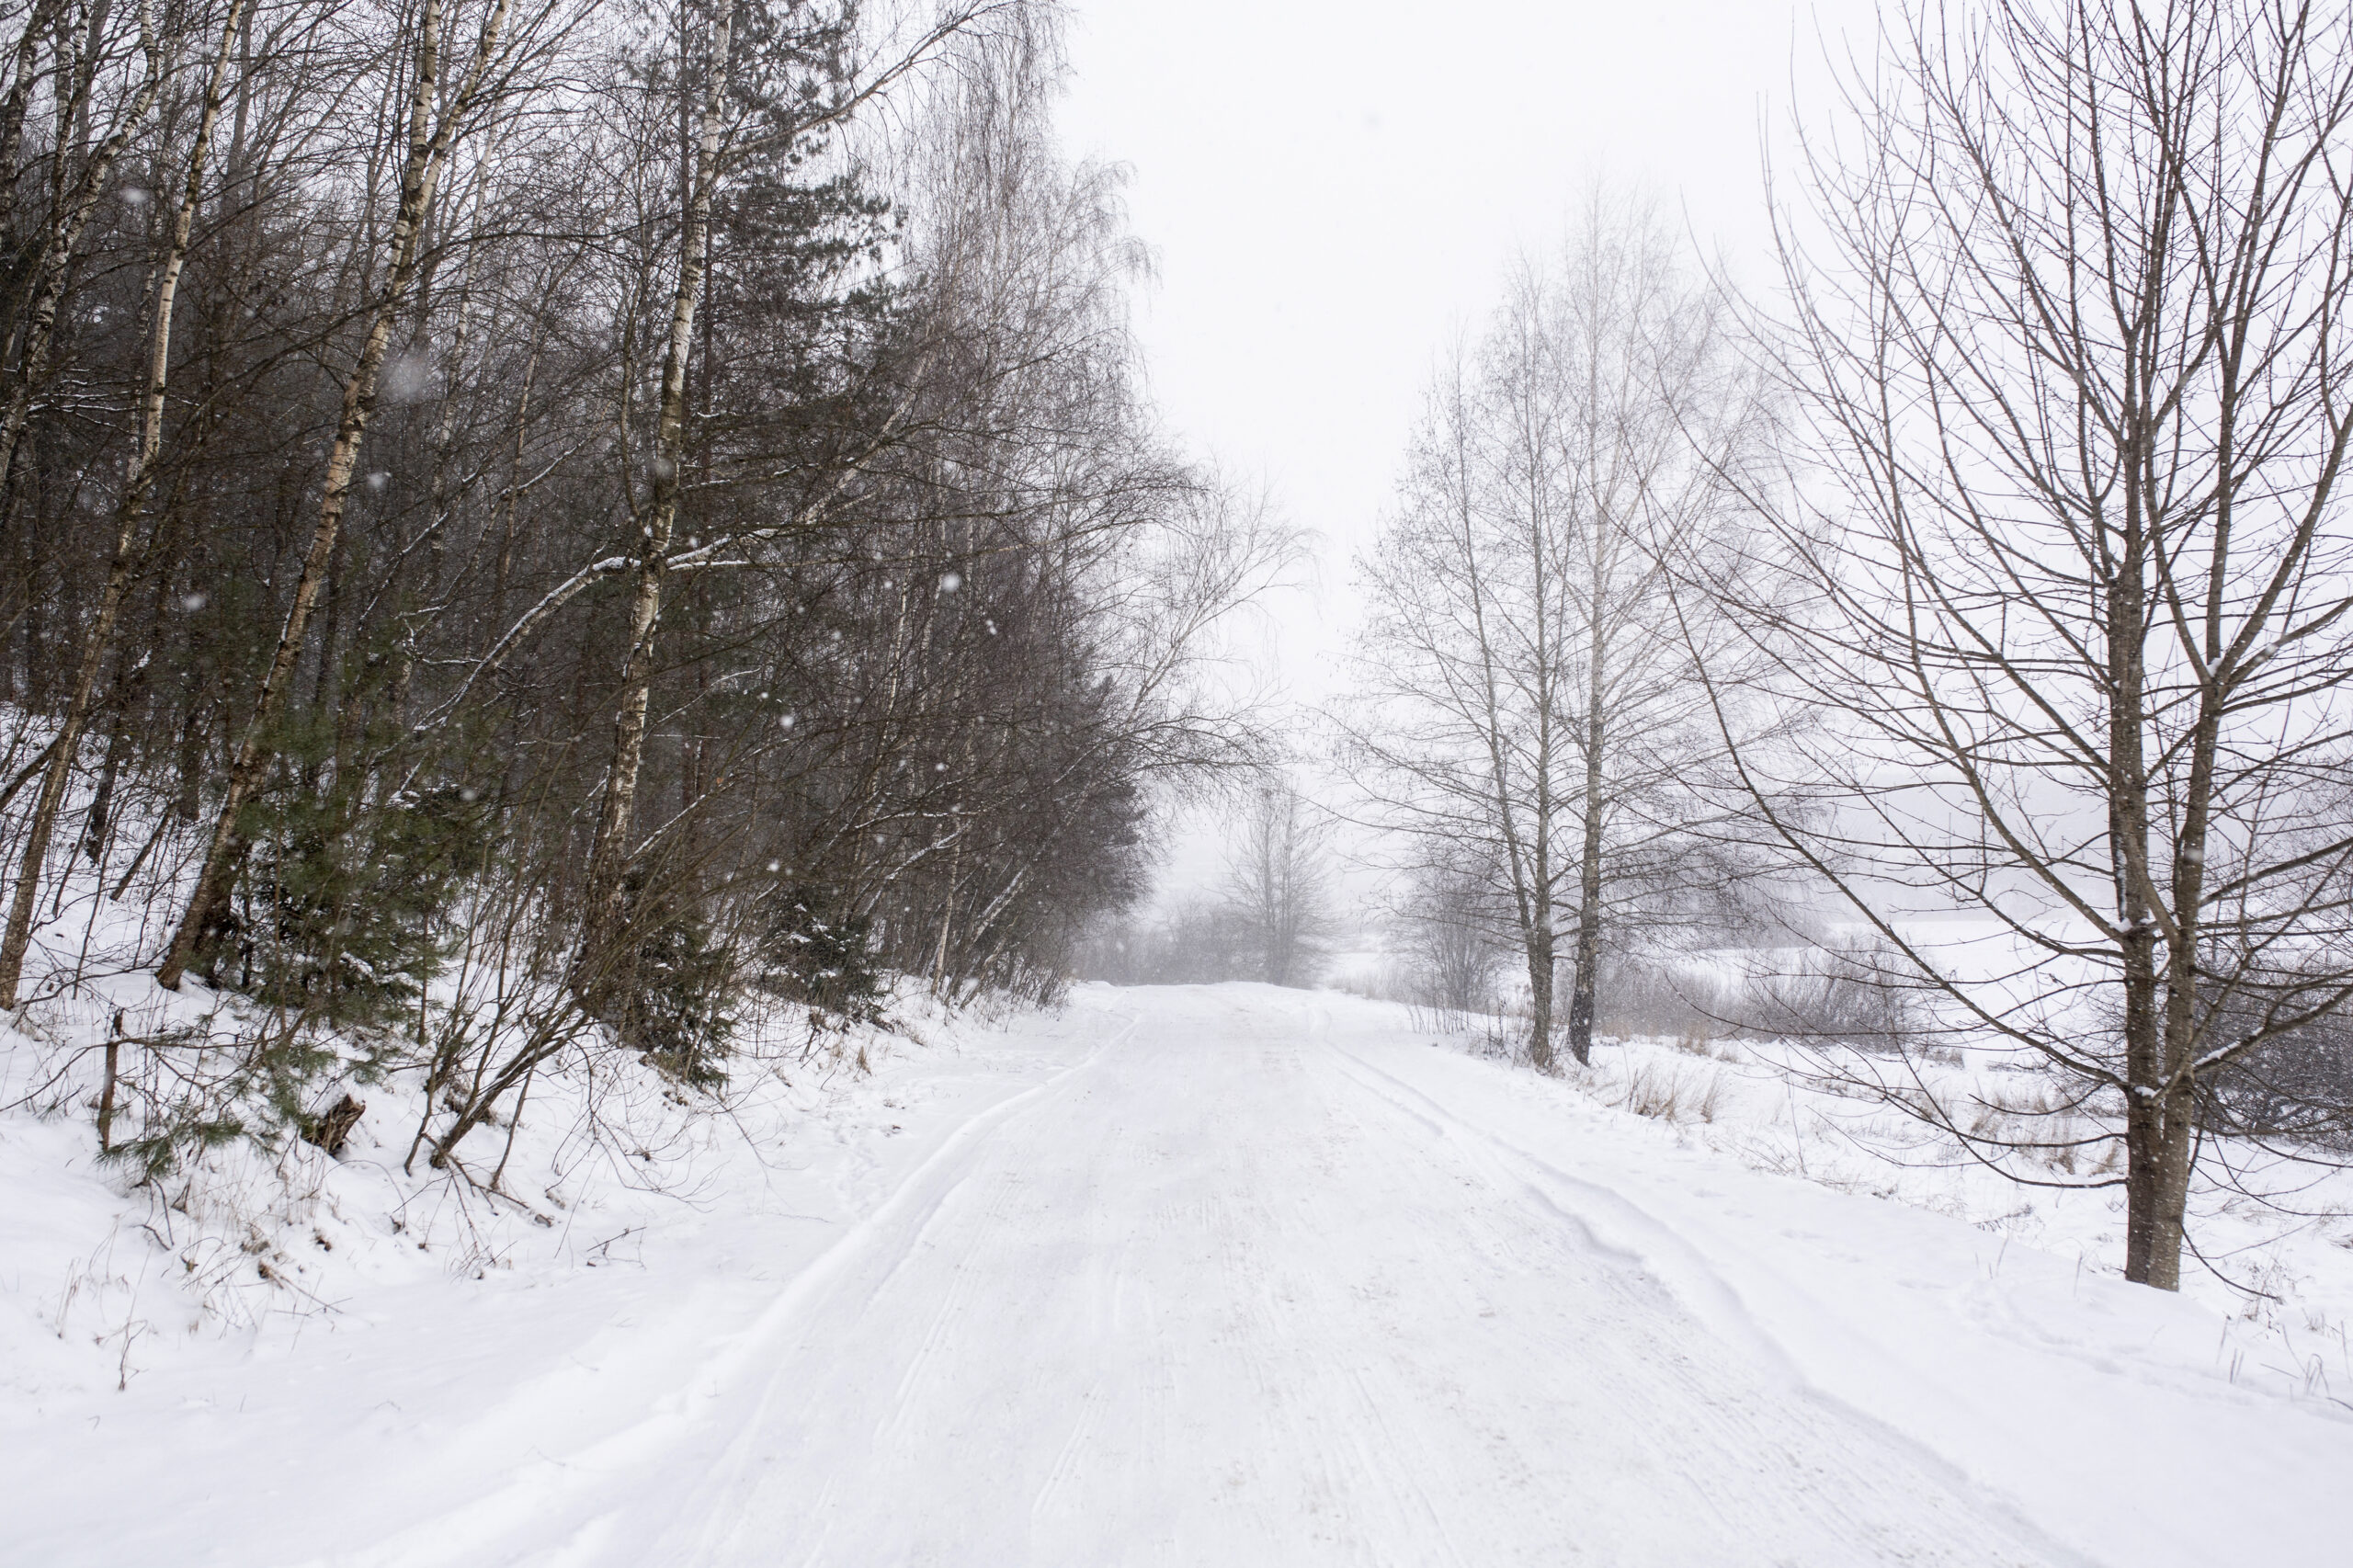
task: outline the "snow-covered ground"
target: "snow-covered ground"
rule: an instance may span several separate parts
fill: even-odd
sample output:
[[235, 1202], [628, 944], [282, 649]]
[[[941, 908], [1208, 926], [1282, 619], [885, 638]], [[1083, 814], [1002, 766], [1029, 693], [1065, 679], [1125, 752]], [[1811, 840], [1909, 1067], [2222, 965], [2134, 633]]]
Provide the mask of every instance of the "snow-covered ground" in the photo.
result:
[[[2107, 1275], [2120, 1268], [2125, 1246], [2121, 1154], [2111, 1123], [2063, 1109], [2063, 1087], [2019, 1062], [2019, 1053], [1975, 1051], [1915, 1053], [1911, 1059], [1738, 1040], [1611, 1042], [1597, 1051], [1594, 1070], [1574, 1076], [1590, 1096], [1671, 1124], [1683, 1143], [1732, 1156], [1756, 1169], [1928, 1209]], [[2353, 1408], [2353, 1172], [2336, 1167], [2341, 1153], [2212, 1139], [2202, 1152], [2190, 1196], [2190, 1256], [2184, 1257], [2184, 1292], [2238, 1321], [2234, 1341], [2241, 1378]], [[2020, 1144], [2002, 1156], [2009, 1180], [1943, 1132], [1896, 1108], [1892, 1096], [1926, 1095], [1982, 1137]]]
[[644, 1084], [606, 1085], [645, 1140], [578, 1141], [560, 1091], [523, 1126], [508, 1186], [529, 1200], [459, 1205], [448, 1180], [401, 1176], [398, 1091], [382, 1087], [343, 1164], [298, 1147], [289, 1164], [131, 1194], [90, 1163], [87, 1116], [0, 1119], [0, 1467], [12, 1502], [0, 1562], [30, 1564], [1313, 1564], [2344, 1563], [2353, 1534], [2353, 1438], [2336, 1233], [2313, 1226], [2271, 1264], [2281, 1301], [2251, 1314], [2219, 1285], [2170, 1297], [2118, 1281], [2099, 1194], [2034, 1199], [1983, 1178], [1888, 1167], [1751, 1066], [1656, 1047], [1618, 1053], [1581, 1082], [1478, 1058], [1388, 1003], [1238, 986], [1080, 991], [1060, 1014], [926, 1023], [925, 1040], [872, 1041], [870, 1074], [830, 1057], [740, 1083], [731, 1116], [693, 1116]]

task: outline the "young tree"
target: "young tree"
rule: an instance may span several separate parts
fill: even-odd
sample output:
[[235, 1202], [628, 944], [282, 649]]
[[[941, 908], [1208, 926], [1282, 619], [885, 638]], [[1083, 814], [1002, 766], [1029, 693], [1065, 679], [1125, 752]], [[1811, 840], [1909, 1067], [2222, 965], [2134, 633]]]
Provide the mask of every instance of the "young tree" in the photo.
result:
[[[1756, 495], [1779, 547], [1772, 598], [1744, 601], [1760, 638], [1779, 644], [1790, 700], [1833, 717], [1812, 743], [1743, 757], [1758, 805], [1800, 858], [1836, 885], [1960, 1027], [2008, 1046], [2121, 1125], [2128, 1278], [2174, 1290], [2206, 1092], [2233, 1064], [2338, 1007], [2353, 987], [2353, 844], [2337, 806], [2353, 745], [2353, 559], [2339, 486], [2353, 433], [2353, 189], [2344, 154], [2353, 100], [2353, 14], [2290, 0], [2070, 0], [2053, 6], [1908, 6], [1888, 26], [1874, 66], [1847, 81], [1840, 135], [1810, 144], [1814, 243], [1787, 226], [1782, 253], [1797, 313], [1781, 370], [1810, 423], [1815, 465], [1789, 505]], [[1968, 1113], [1905, 1083], [1897, 1096], [1966, 1140]], [[1974, 942], [1937, 937], [1958, 911], [1998, 933]]]
[[1497, 898], [1498, 880], [1492, 866], [1483, 862], [1478, 846], [1431, 844], [1430, 854], [1408, 873], [1393, 925], [1404, 939], [1412, 1000], [1438, 1011], [1467, 1015], [1494, 1011], [1495, 970], [1508, 958], [1508, 935]]

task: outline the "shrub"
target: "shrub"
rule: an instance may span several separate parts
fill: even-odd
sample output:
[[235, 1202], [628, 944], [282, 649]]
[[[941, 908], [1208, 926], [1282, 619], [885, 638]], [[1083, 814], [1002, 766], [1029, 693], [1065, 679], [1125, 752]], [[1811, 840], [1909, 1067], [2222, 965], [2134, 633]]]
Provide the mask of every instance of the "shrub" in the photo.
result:
[[649, 1061], [686, 1083], [712, 1088], [726, 1082], [724, 1061], [737, 1020], [732, 1008], [734, 966], [724, 946], [715, 942], [704, 922], [673, 917], [640, 937], [630, 961], [630, 983], [623, 989], [623, 1039]]
[[259, 999], [338, 1027], [380, 1025], [412, 1007], [446, 956], [449, 914], [465, 879], [479, 872], [488, 860], [488, 812], [471, 790], [446, 785], [369, 808], [348, 789], [315, 793], [290, 790], [264, 798], [252, 813], [254, 846], [239, 888], [234, 915], [216, 936], [209, 967], [217, 983], [233, 963], [230, 983]]
[[762, 987], [773, 994], [806, 1005], [814, 1012], [842, 1022], [883, 1022], [884, 984], [870, 938], [870, 923], [861, 916], [835, 911], [823, 890], [798, 885], [770, 895], [764, 903], [758, 948], [763, 965]]
[[1814, 948], [1795, 968], [1756, 977], [1738, 1020], [1744, 1032], [1758, 1037], [1879, 1052], [1903, 1052], [1915, 1043], [1921, 1024], [1913, 988], [1901, 974], [1896, 955], [1882, 943], [1851, 942]]

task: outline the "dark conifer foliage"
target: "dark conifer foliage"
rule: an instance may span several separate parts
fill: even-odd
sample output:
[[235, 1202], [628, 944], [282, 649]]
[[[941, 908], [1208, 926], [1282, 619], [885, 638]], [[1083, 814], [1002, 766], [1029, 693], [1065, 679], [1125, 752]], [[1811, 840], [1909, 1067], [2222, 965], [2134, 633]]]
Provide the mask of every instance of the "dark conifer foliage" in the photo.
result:
[[[1215, 623], [1279, 564], [1284, 539], [1165, 448], [1138, 392], [1123, 300], [1137, 267], [1110, 176], [1056, 156], [1043, 119], [1054, 73], [1050, 19], [1015, 3], [962, 3], [881, 26], [847, 5], [756, 0], [25, 0], [0, 17], [0, 649], [7, 926], [0, 1003], [54, 981], [25, 966], [28, 931], [78, 878], [146, 914], [145, 960], [341, 1027], [404, 1018], [460, 941], [495, 928], [502, 961], [627, 1045], [699, 1082], [721, 1076], [736, 998], [787, 994], [834, 1016], [870, 1014], [882, 970], [918, 975], [944, 996], [1053, 988], [1078, 924], [1137, 890], [1151, 778], [1245, 758], [1253, 737], [1200, 672]], [[574, 1033], [559, 1023], [475, 1073], [441, 1147], [492, 1110], [505, 1070]]]

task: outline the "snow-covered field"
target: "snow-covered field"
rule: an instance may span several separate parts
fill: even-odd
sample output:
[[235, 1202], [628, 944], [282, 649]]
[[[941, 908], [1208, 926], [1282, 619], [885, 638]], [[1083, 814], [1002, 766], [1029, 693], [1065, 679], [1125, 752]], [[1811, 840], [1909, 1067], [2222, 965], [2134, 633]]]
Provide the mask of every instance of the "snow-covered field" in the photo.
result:
[[2340, 1564], [2353, 1538], [2346, 1232], [2221, 1215], [2263, 1243], [2271, 1299], [2202, 1281], [2178, 1298], [2123, 1285], [2102, 1194], [2028, 1195], [1983, 1175], [1893, 1165], [1848, 1140], [1862, 1130], [1747, 1062], [1641, 1046], [1572, 1081], [1477, 1057], [1388, 1003], [1242, 986], [1079, 992], [1060, 1014], [924, 1022], [921, 1040], [873, 1040], [867, 1073], [833, 1055], [739, 1084], [732, 1115], [691, 1116], [646, 1080], [605, 1085], [608, 1124], [643, 1136], [583, 1141], [563, 1087], [524, 1117], [506, 1186], [526, 1200], [459, 1203], [448, 1180], [400, 1175], [405, 1106], [384, 1085], [342, 1164], [299, 1146], [280, 1170], [230, 1153], [208, 1180], [131, 1193], [92, 1165], [87, 1115], [0, 1119], [0, 1473], [9, 1477], [6, 1563], [438, 1564], [2174, 1563]]
[[[2119, 1270], [2125, 1247], [2123, 1191], [2110, 1183], [2120, 1176], [2121, 1150], [2089, 1116], [2056, 1109], [2062, 1091], [2006, 1052], [1968, 1051], [1966, 1062], [1790, 1048], [1756, 1041], [1688, 1040], [1605, 1044], [1578, 1083], [1592, 1096], [1669, 1124], [1687, 1145], [1729, 1155], [1756, 1169], [1930, 1210], [2107, 1275]], [[2336, 1167], [2328, 1150], [2269, 1149], [2215, 1140], [2205, 1149], [2192, 1189], [2184, 1292], [2236, 1320], [2237, 1377], [2353, 1408], [2353, 1173]], [[1980, 1136], [2020, 1144], [2004, 1158], [2011, 1181], [1959, 1144], [1870, 1092], [1874, 1082], [1897, 1094], [1924, 1088]]]

